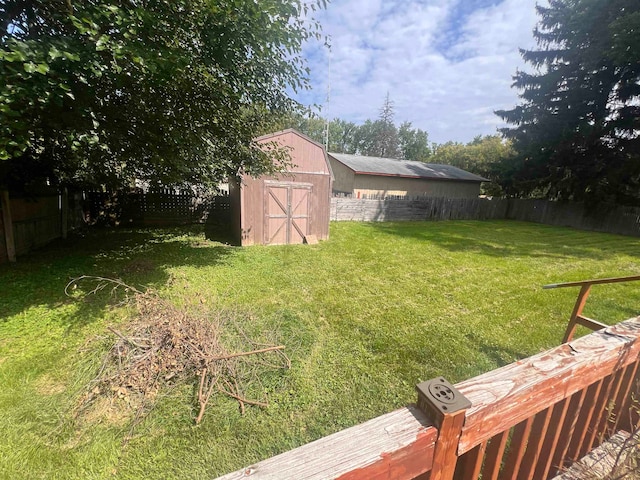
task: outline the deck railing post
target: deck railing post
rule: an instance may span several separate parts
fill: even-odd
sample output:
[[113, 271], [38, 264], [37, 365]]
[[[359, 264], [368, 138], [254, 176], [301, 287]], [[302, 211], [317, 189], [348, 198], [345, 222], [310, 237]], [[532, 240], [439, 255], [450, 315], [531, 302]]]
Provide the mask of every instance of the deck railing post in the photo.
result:
[[466, 412], [471, 405], [469, 400], [451, 384], [441, 377], [419, 383], [416, 388], [418, 392], [418, 406], [434, 423], [439, 430], [434, 452], [430, 480], [452, 480], [454, 476], [458, 454], [458, 447]]
[[586, 284], [582, 286], [577, 299], [564, 336], [562, 343], [566, 343], [572, 340], [577, 326], [577, 318], [581, 315], [590, 292], [591, 284]]
[[573, 340], [577, 326], [581, 325], [595, 331], [607, 328], [608, 325], [586, 317], [581, 314], [583, 310], [587, 299], [589, 295], [591, 286], [596, 285], [628, 282], [633, 281], [640, 281], [640, 275], [634, 276], [595, 279], [573, 282], [560, 283], [544, 285], [542, 289], [552, 289], [566, 287], [580, 286], [581, 288], [568, 324], [562, 343], [567, 343]]

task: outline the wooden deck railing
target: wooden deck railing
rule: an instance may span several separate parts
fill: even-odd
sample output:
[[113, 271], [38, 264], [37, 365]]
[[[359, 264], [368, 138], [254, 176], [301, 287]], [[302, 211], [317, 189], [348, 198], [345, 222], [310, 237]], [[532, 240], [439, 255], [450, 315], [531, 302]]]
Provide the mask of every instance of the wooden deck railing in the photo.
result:
[[[638, 418], [632, 416], [632, 394], [638, 394], [638, 367], [640, 355], [640, 318], [635, 318], [604, 329], [542, 353], [458, 384], [446, 392], [438, 412], [424, 404], [424, 388], [420, 385], [418, 406], [403, 408], [219, 478], [226, 480], [245, 478], [260, 479], [415, 479], [426, 480], [453, 479], [547, 479], [597, 446], [618, 430], [631, 428]], [[447, 411], [448, 401], [459, 394], [470, 401], [471, 406], [465, 410]]]
[[582, 315], [582, 312], [586, 303], [592, 285], [603, 284], [622, 283], [634, 281], [640, 281], [640, 276], [628, 276], [626, 277], [620, 277], [601, 279], [596, 279], [581, 281], [552, 284], [543, 286], [544, 289], [550, 289], [559, 288], [580, 286], [581, 288], [572, 313], [563, 339], [563, 344], [572, 340], [578, 325], [581, 325], [596, 331], [607, 327], [607, 325]]

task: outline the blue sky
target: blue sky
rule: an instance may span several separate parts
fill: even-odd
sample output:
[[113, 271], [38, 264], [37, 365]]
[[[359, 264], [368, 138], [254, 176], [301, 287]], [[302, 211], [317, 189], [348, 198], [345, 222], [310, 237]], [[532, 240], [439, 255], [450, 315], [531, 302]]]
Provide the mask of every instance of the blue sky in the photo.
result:
[[477, 135], [493, 134], [502, 123], [493, 110], [514, 107], [518, 101], [517, 91], [511, 88], [512, 76], [518, 69], [529, 69], [520, 58], [518, 48], [534, 48], [532, 31], [537, 21], [535, 3], [547, 4], [544, 0], [333, 0], [325, 11], [315, 15], [323, 27], [323, 33], [331, 37], [330, 74], [328, 49], [322, 46], [322, 42], [309, 43], [304, 50], [311, 72], [312, 90], [300, 93], [296, 98], [306, 105], [325, 104], [328, 78], [331, 84], [331, 99], [328, 107], [324, 106], [321, 114], [361, 123], [368, 118], [376, 119], [387, 92], [394, 104], [396, 123], [411, 121], [413, 126], [428, 131], [431, 140], [440, 143], [450, 140], [467, 142]]

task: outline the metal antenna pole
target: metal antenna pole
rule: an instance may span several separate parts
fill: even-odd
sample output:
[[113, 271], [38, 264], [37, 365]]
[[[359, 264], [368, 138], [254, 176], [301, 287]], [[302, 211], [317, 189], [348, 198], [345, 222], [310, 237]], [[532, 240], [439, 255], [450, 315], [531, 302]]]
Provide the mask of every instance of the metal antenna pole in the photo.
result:
[[329, 42], [330, 36], [325, 43], [328, 48], [328, 59], [327, 82], [327, 89], [325, 113], [325, 123], [324, 142], [325, 150], [328, 151], [329, 147], [329, 108], [331, 88], [331, 46]]

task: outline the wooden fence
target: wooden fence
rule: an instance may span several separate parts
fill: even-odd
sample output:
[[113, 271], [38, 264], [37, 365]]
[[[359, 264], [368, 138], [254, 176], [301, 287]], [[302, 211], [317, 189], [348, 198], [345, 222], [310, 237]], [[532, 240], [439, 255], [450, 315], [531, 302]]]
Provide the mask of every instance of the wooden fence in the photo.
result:
[[[418, 406], [408, 406], [219, 478], [225, 480], [245, 478], [262, 479], [385, 479], [456, 480], [549, 479], [605, 441], [619, 430], [629, 430], [638, 420], [632, 398], [637, 399], [640, 349], [640, 318], [635, 318], [599, 331], [558, 347], [450, 387], [442, 378], [418, 386]], [[457, 401], [462, 407], [456, 411], [453, 407]]]
[[63, 236], [62, 210], [60, 204], [61, 197], [56, 193], [50, 193], [33, 198], [25, 197], [11, 197], [7, 191], [1, 191], [0, 195], [2, 195], [0, 223], [0, 263], [8, 261], [15, 261], [16, 256], [26, 253], [31, 250], [46, 244], [55, 239]]
[[589, 209], [580, 203], [562, 203], [543, 200], [509, 199], [456, 199], [437, 197], [429, 197], [414, 199], [392, 199], [376, 200], [333, 197], [331, 204], [331, 221], [369, 221], [444, 220], [486, 220], [507, 219], [532, 222], [558, 226], [566, 226], [584, 230], [604, 232], [635, 236], [640, 236], [640, 208], [603, 204]]
[[189, 192], [178, 193], [167, 189], [144, 193], [140, 192], [85, 192], [85, 204], [86, 216], [90, 224], [99, 223], [126, 225], [158, 226], [181, 225], [195, 223], [204, 223], [209, 217], [217, 217], [223, 219], [230, 217], [230, 203], [228, 195], [220, 195], [203, 197]]

